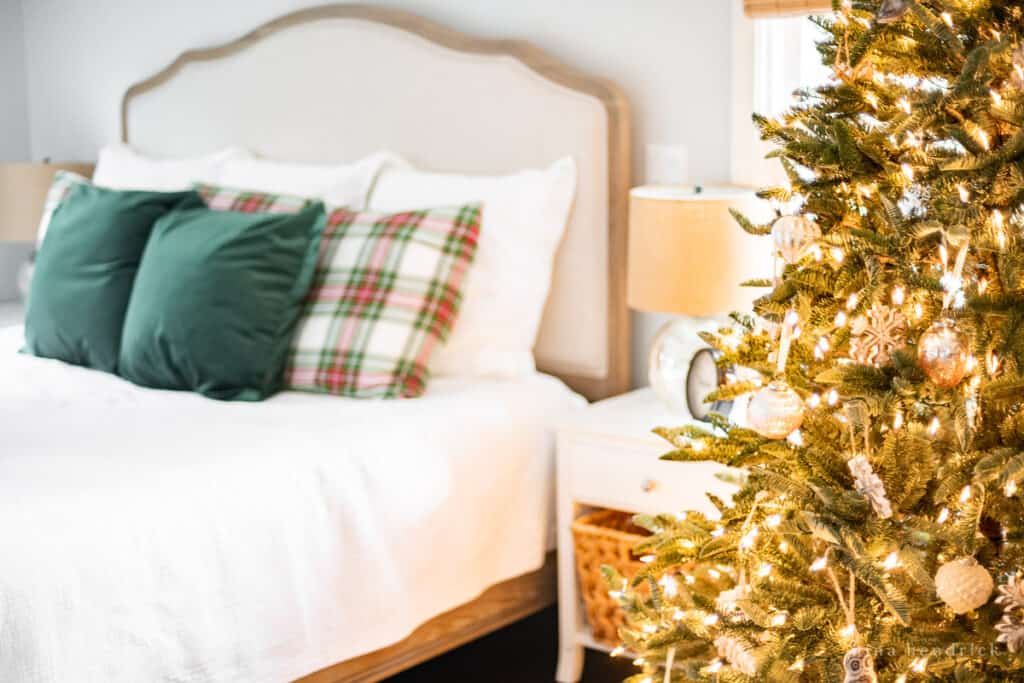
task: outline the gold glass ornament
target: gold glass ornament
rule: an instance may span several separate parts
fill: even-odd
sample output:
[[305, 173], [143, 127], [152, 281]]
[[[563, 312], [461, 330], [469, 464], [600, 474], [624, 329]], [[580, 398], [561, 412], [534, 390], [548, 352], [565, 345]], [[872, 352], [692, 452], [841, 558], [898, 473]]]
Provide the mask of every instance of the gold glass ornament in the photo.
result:
[[803, 216], [795, 215], [779, 217], [774, 223], [771, 230], [771, 234], [774, 246], [786, 263], [794, 263], [804, 256], [807, 251], [821, 236], [821, 231], [817, 224]]
[[967, 337], [952, 320], [944, 319], [936, 322], [919, 338], [917, 349], [918, 362], [930, 380], [937, 385], [944, 388], [951, 388], [957, 386], [967, 373], [969, 354], [969, 342]]
[[989, 572], [972, 557], [964, 557], [945, 563], [940, 567], [935, 576], [936, 594], [957, 614], [962, 614], [978, 608], [988, 602], [994, 587], [994, 582]]
[[877, 675], [875, 671], [873, 657], [870, 650], [864, 647], [854, 647], [845, 654], [843, 659], [844, 673], [844, 683], [878, 683]]
[[766, 438], [780, 440], [787, 437], [801, 425], [804, 415], [804, 404], [799, 395], [784, 380], [774, 380], [754, 394], [747, 407], [747, 425]]

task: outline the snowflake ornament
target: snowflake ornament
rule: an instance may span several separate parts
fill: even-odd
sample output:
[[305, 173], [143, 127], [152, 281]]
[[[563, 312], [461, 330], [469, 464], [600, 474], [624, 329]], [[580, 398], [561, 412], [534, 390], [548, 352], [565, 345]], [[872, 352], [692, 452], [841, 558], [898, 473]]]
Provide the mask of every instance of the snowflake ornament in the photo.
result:
[[998, 590], [999, 594], [995, 602], [1003, 607], [1005, 611], [1016, 609], [1024, 610], [1024, 583], [1019, 576], [1011, 576], [1004, 585], [999, 586]]
[[1024, 645], [1024, 623], [1016, 616], [1012, 614], [1004, 614], [1001, 620], [996, 624], [995, 629], [1001, 634], [997, 637], [996, 642], [1005, 644], [1010, 653], [1016, 653], [1020, 651]]
[[849, 460], [848, 466], [854, 478], [854, 488], [869, 500], [875, 513], [882, 519], [889, 519], [892, 515], [892, 508], [887, 496], [884, 484], [874, 472], [872, 466], [865, 456], [857, 455]]
[[865, 314], [857, 317], [851, 322], [850, 357], [861, 364], [879, 366], [888, 362], [893, 351], [903, 346], [905, 342], [906, 319], [899, 310], [882, 304], [876, 304]]

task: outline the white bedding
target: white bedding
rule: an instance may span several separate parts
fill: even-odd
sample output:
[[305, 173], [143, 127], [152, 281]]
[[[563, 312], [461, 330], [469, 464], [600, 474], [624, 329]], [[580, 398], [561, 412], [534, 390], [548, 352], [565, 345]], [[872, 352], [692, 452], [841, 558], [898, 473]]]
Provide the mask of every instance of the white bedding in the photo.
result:
[[552, 503], [552, 426], [583, 401], [556, 380], [540, 374], [507, 381], [437, 379], [422, 399], [382, 402], [286, 393], [260, 404], [220, 403], [189, 394], [141, 389], [110, 375], [16, 354], [21, 342], [21, 328], [3, 328], [0, 339], [0, 682], [285, 681], [398, 641], [427, 619], [473, 598], [490, 585], [540, 567], [546, 551]]

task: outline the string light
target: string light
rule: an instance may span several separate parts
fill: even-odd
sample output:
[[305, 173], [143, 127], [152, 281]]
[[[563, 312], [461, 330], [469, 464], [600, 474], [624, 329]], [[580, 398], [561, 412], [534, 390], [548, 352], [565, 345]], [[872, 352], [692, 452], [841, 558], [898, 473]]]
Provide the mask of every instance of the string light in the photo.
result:
[[747, 550], [753, 547], [759, 534], [759, 530], [757, 526], [754, 526], [742, 537], [739, 543], [739, 549]]
[[897, 107], [904, 111], [905, 113], [910, 114], [911, 112], [911, 106], [908, 100], [904, 96], [896, 102]]
[[780, 612], [773, 615], [770, 622], [772, 626], [781, 627], [785, 625], [787, 621], [787, 613], [783, 612]]
[[664, 595], [670, 598], [676, 596], [678, 592], [678, 583], [674, 578], [667, 574], [659, 581], [659, 584], [662, 588]]
[[610, 653], [610, 657], [617, 657], [622, 655], [625, 651], [624, 647], [620, 646], [616, 646]]
[[725, 529], [721, 526], [718, 526], [710, 532], [710, 535], [715, 538], [717, 538], [721, 536], [725, 533]]
[[716, 659], [704, 669], [709, 673], [716, 673], [722, 668], [723, 664], [722, 659]]
[[899, 430], [903, 426], [904, 422], [904, 417], [902, 411], [898, 411], [894, 414], [893, 421], [893, 430]]
[[1010, 479], [1004, 486], [1004, 493], [1006, 497], [1013, 497], [1017, 491], [1018, 486], [1014, 479]]
[[853, 638], [856, 633], [856, 629], [854, 624], [849, 623], [840, 630], [840, 636], [844, 639], [849, 640]]
[[910, 668], [913, 672], [918, 673], [925, 673], [927, 666], [927, 656], [917, 658], [913, 661]]
[[716, 569], [712, 568], [708, 570], [709, 577], [710, 576], [714, 579], [718, 580], [721, 576], [721, 572], [720, 572]]
[[970, 485], [966, 485], [962, 490], [959, 497], [959, 503], [963, 504], [968, 502], [972, 494], [972, 490]]
[[713, 626], [719, 622], [719, 616], [716, 614], [709, 614], [704, 618], [703, 623], [708, 626]]
[[986, 366], [989, 375], [996, 375], [1000, 368], [1000, 359], [994, 350], [990, 350], [986, 357]]
[[978, 133], [978, 141], [987, 152], [990, 148], [990, 140], [989, 136], [987, 132], [979, 128]]
[[933, 416], [931, 421], [927, 430], [929, 435], [934, 436], [939, 432], [940, 422], [937, 416]]
[[941, 16], [942, 20], [946, 23], [948, 27], [953, 28], [953, 22], [952, 15], [948, 12], [942, 12], [940, 16]]
[[858, 303], [858, 297], [855, 292], [848, 297], [846, 305], [847, 310], [851, 311], [855, 309]]
[[656, 556], [652, 555], [645, 555], [640, 558], [640, 561], [646, 564], [652, 563], [656, 558]]
[[818, 393], [814, 393], [809, 396], [806, 402], [808, 406], [813, 409], [817, 408], [821, 402], [821, 398]]
[[1003, 100], [1002, 96], [995, 90], [991, 88], [990, 92], [993, 102], [997, 106], [1002, 104]]
[[769, 563], [763, 563], [759, 566], [757, 574], [760, 578], [764, 578], [770, 575], [774, 567]]
[[773, 514], [765, 519], [765, 525], [769, 528], [773, 529], [777, 528], [781, 525], [782, 519], [781, 515], [777, 514]]
[[784, 553], [788, 552], [789, 548], [789, 544], [785, 541], [781, 541], [778, 546], [778, 550], [783, 553]]
[[905, 295], [905, 289], [901, 286], [896, 286], [893, 290], [891, 295], [891, 299], [893, 304], [899, 306], [904, 303]]
[[970, 193], [963, 184], [957, 185], [957, 187], [961, 201], [964, 203], [968, 203], [970, 199]]
[[921, 302], [914, 303], [914, 315], [916, 319], [920, 320], [923, 316], [923, 308]]
[[800, 658], [791, 665], [787, 670], [798, 672], [802, 672], [805, 667], [803, 658]]
[[827, 556], [823, 556], [816, 559], [809, 567], [810, 571], [815, 572], [821, 571], [827, 567]]
[[988, 283], [988, 279], [983, 277], [979, 279], [977, 287], [979, 294], [983, 294], [987, 291]]
[[890, 571], [900, 566], [899, 557], [897, 552], [893, 551], [887, 556], [883, 562], [883, 567], [886, 571]]
[[879, 102], [877, 95], [870, 91], [865, 94], [865, 99], [871, 107], [877, 111]]
[[910, 181], [914, 181], [914, 171], [912, 167], [907, 163], [905, 162], [901, 164], [901, 169], [904, 176]]
[[949, 509], [944, 507], [942, 509], [937, 517], [937, 523], [943, 524], [949, 519], [950, 513]]
[[834, 406], [838, 403], [839, 399], [839, 395], [836, 389], [832, 388], [834, 389], [830, 389], [827, 395], [827, 402], [829, 406]]
[[832, 247], [830, 251], [831, 256], [836, 263], [840, 264], [844, 262], [845, 258], [845, 254], [843, 250], [839, 247]]

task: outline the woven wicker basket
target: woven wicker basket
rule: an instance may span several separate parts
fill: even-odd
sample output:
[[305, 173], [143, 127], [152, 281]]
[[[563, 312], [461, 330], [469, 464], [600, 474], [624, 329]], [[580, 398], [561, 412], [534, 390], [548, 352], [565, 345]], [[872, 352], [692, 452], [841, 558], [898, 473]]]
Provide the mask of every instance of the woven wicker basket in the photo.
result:
[[579, 517], [572, 525], [578, 578], [586, 609], [588, 621], [594, 640], [612, 647], [619, 644], [618, 628], [623, 624], [624, 618], [616, 600], [608, 595], [609, 588], [601, 572], [601, 565], [610, 565], [629, 580], [643, 565], [633, 554], [631, 548], [651, 534], [631, 523], [632, 514], [613, 510], [601, 509]]

